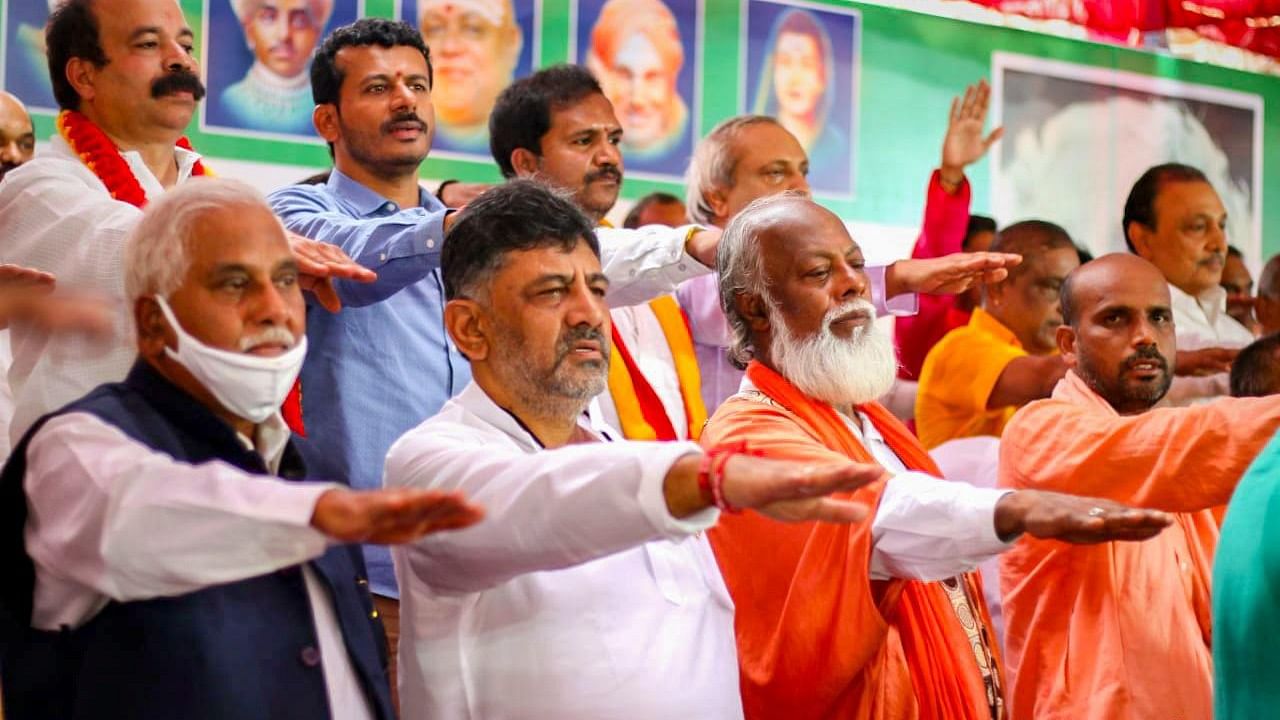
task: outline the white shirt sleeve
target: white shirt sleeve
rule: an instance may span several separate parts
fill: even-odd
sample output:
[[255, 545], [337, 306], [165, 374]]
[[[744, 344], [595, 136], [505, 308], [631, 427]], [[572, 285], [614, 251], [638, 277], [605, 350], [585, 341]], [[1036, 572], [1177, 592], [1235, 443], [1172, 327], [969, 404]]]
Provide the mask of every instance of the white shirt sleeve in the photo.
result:
[[176, 595], [268, 573], [319, 557], [327, 547], [327, 538], [309, 525], [318, 496], [337, 485], [293, 482], [247, 473], [222, 461], [186, 464], [129, 439], [122, 431], [87, 413], [72, 413], [52, 419], [32, 438], [27, 450], [27, 471], [24, 482], [29, 508], [25, 539], [37, 571], [33, 623], [37, 627], [77, 626], [89, 620], [110, 599], [124, 601]]
[[635, 229], [597, 228], [596, 233], [600, 244], [602, 267], [611, 284], [606, 299], [611, 307], [624, 307], [643, 303], [665, 294], [674, 292], [681, 283], [691, 278], [709, 274], [711, 270], [685, 252], [686, 239], [697, 226], [671, 227], [653, 225]]
[[1001, 541], [995, 533], [994, 509], [998, 500], [1010, 491], [977, 488], [962, 482], [944, 481], [921, 472], [908, 471], [894, 475], [886, 484], [872, 527], [873, 543], [870, 565], [872, 579], [907, 578], [929, 581], [943, 579], [974, 570], [981, 562], [1010, 548], [1013, 544]]
[[718, 511], [710, 508], [681, 520], [670, 515], [663, 492], [664, 479], [671, 466], [681, 457], [699, 451], [695, 443], [591, 443], [529, 453], [449, 432], [440, 426], [424, 425], [394, 444], [386, 460], [386, 486], [459, 490], [485, 509], [485, 519], [475, 526], [454, 532], [434, 534], [394, 550], [417, 577], [439, 592], [464, 594], [488, 589], [521, 574], [566, 568], [661, 538], [680, 538], [708, 528], [718, 520]]

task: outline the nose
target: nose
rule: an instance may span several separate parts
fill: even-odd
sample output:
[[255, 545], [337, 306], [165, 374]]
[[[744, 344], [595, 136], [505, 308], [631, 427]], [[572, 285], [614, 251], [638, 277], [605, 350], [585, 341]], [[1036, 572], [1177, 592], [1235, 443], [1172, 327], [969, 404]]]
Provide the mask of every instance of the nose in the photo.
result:
[[797, 171], [789, 178], [786, 189], [789, 191], [803, 192], [806, 196], [811, 194], [811, 188], [804, 173]]
[[246, 326], [253, 327], [282, 326], [297, 334], [300, 329], [293, 323], [293, 311], [289, 303], [279, 287], [274, 283], [265, 283], [262, 290], [255, 294], [254, 302], [249, 305]]
[[1131, 340], [1131, 345], [1135, 348], [1147, 347], [1155, 345], [1157, 336], [1156, 330], [1149, 318], [1142, 317], [1135, 325]]
[[15, 164], [22, 160], [23, 154], [20, 146], [17, 140], [12, 140], [0, 146], [0, 162]]
[[855, 297], [866, 299], [869, 295], [870, 284], [868, 277], [863, 269], [850, 264], [842, 259], [836, 263], [832, 270], [835, 280], [833, 289], [839, 299], [843, 301]]
[[165, 56], [163, 61], [166, 69], [170, 72], [177, 72], [181, 71], [194, 72], [197, 66], [194, 58], [187, 51], [184, 47], [175, 40], [167, 43]]
[[1225, 229], [1216, 223], [1212, 223], [1208, 238], [1207, 249], [1220, 253], [1225, 253], [1228, 243]]
[[600, 328], [608, 314], [608, 309], [604, 299], [595, 294], [583, 277], [574, 283], [566, 310], [564, 322], [568, 327], [575, 327], [584, 324], [593, 328]]
[[406, 110], [415, 110], [416, 106], [417, 97], [414, 92], [403, 79], [398, 79], [393, 85], [390, 94], [391, 103], [393, 111], [400, 112]]
[[596, 166], [614, 165], [620, 168], [622, 164], [622, 159], [620, 150], [618, 145], [606, 138], [599, 145], [595, 154], [593, 161]]

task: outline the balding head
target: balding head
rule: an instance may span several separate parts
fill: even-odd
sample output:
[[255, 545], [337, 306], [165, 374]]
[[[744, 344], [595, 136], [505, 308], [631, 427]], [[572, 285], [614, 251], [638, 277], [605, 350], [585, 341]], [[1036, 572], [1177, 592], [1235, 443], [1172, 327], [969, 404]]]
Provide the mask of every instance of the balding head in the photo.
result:
[[0, 91], [0, 180], [9, 171], [30, 160], [34, 152], [35, 140], [32, 122], [29, 113], [21, 101], [9, 92]]
[[1081, 266], [1068, 277], [1062, 288], [1061, 301], [1065, 324], [1058, 332], [1058, 345], [1065, 361], [1090, 387], [1122, 414], [1134, 414], [1145, 411], [1157, 403], [1168, 390], [1176, 349], [1169, 289], [1163, 275], [1157, 267], [1138, 256], [1120, 253], [1103, 256]]
[[1004, 281], [984, 287], [983, 308], [1013, 333], [1026, 351], [1032, 354], [1049, 354], [1056, 348], [1056, 332], [1062, 321], [1059, 306], [1059, 290], [1067, 275], [1080, 264], [1074, 243], [1064, 229], [1052, 223], [1038, 220], [1029, 220], [1010, 225], [999, 232], [990, 248], [994, 252], [1017, 253], [1024, 261], [1009, 270], [1009, 275]]
[[1264, 266], [1259, 276], [1257, 284], [1257, 294], [1255, 300], [1254, 313], [1264, 336], [1280, 332], [1280, 255], [1275, 255]]
[[734, 217], [721, 240], [718, 255], [721, 301], [735, 336], [730, 356], [739, 364], [753, 358], [774, 369], [808, 395], [837, 406], [865, 403], [882, 395], [891, 385], [897, 367], [891, 342], [874, 328], [875, 313], [861, 251], [840, 218], [801, 194], [783, 194], [757, 199]]

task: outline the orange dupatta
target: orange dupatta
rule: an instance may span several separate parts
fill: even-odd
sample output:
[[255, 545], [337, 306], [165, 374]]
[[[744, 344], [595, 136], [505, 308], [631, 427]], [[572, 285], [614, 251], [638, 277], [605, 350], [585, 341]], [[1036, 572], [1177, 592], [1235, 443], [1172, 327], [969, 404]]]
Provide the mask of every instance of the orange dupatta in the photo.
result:
[[[884, 618], [897, 629], [905, 656], [920, 718], [954, 720], [990, 718], [986, 688], [977, 667], [973, 648], [944, 591], [935, 583], [910, 581], [895, 584], [902, 592], [895, 604], [881, 604], [888, 609]], [[772, 369], [753, 361], [745, 372], [755, 387], [801, 420], [806, 431], [825, 446], [857, 462], [874, 463], [874, 458], [853, 435], [834, 409], [807, 396]], [[907, 467], [940, 477], [941, 473], [929, 455], [905, 427], [880, 404], [872, 402], [859, 406]], [[964, 577], [969, 587], [969, 598], [985, 627], [990, 624], [979, 581], [974, 573]], [[739, 614], [750, 612], [749, 608], [739, 607]], [[1001, 672], [997, 658], [995, 672]]]

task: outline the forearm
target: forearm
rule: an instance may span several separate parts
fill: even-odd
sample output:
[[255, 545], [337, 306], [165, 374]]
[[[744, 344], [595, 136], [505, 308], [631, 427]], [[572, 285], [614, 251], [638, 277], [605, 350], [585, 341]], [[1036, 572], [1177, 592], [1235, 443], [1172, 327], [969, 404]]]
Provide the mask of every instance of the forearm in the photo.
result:
[[[931, 176], [927, 191], [924, 218], [919, 239], [912, 254], [912, 258], [934, 258], [962, 251], [964, 238], [968, 223], [971, 198], [971, 187], [962, 171], [958, 171], [959, 183], [950, 190], [943, 186], [943, 170], [935, 170]], [[954, 170], [951, 174], [954, 180]]]
[[678, 286], [686, 280], [708, 274], [712, 271], [685, 252], [686, 242], [694, 227], [668, 228], [655, 226], [639, 229], [597, 228], [597, 234], [600, 245], [602, 269], [611, 282], [606, 299], [611, 307], [623, 307], [643, 303], [662, 295], [675, 292]]

